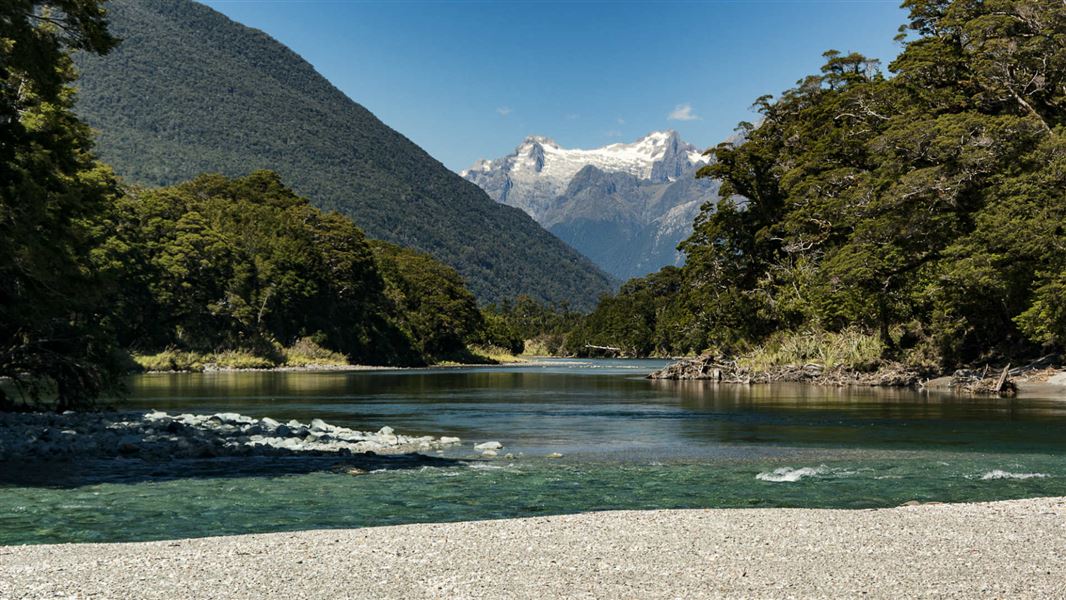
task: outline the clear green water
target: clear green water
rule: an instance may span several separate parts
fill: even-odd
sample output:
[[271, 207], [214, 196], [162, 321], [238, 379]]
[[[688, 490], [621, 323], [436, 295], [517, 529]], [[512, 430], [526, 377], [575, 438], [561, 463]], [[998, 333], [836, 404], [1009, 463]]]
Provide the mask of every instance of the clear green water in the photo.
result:
[[[400, 465], [357, 477], [333, 472], [334, 459], [218, 459], [157, 463], [127, 460], [42, 464], [0, 464], [0, 544], [142, 540], [290, 530], [531, 516], [593, 510], [724, 507], [884, 507], [909, 501], [974, 501], [1066, 494], [1066, 404], [1047, 399], [981, 400], [882, 390], [842, 390], [795, 386], [745, 388], [643, 380], [642, 375], [663, 363], [653, 361], [596, 361], [524, 367], [347, 373], [249, 373], [141, 376], [131, 380], [131, 394], [119, 407], [195, 412], [236, 411], [251, 415], [307, 421], [313, 418], [367, 430], [389, 425], [404, 433], [462, 436], [466, 448], [449, 452], [440, 466], [411, 468]], [[499, 439], [515, 457], [483, 460], [471, 451], [469, 443]], [[565, 454], [562, 459], [545, 458], [551, 451]]]

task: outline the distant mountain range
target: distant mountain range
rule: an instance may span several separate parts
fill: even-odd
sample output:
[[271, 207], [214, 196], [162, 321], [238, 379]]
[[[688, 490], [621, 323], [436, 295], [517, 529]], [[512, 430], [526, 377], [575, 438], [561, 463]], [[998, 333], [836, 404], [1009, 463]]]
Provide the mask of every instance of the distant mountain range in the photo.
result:
[[522, 211], [499, 204], [339, 91], [298, 55], [263, 32], [248, 28], [201, 4], [185, 0], [113, 0], [107, 3], [112, 29], [124, 42], [106, 57], [78, 56], [76, 62], [81, 72], [77, 112], [99, 132], [97, 153], [129, 181], [152, 185], [174, 184], [208, 171], [238, 176], [257, 169], [271, 169], [317, 206], [347, 214], [372, 237], [420, 249], [458, 269], [481, 301], [501, 301], [523, 293], [543, 301], [568, 301], [576, 307], [589, 307], [613, 284], [609, 277], [577, 252], [540, 227]]
[[510, 155], [492, 160], [481, 160], [460, 174], [483, 189], [498, 202], [522, 209], [550, 231], [591, 259], [604, 270], [621, 279], [644, 275], [669, 264], [680, 265], [684, 258], [676, 250], [677, 244], [691, 233], [693, 221], [703, 202], [717, 200], [717, 181], [694, 178], [696, 170], [707, 161], [696, 147], [683, 141], [675, 130], [652, 133], [632, 143], [619, 143], [589, 150], [563, 148], [547, 137], [529, 136]]

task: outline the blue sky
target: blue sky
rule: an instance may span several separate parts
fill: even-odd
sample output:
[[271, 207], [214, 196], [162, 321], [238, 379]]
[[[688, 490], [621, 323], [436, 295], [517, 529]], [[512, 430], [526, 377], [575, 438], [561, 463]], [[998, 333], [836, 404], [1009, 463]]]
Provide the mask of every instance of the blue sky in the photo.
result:
[[466, 167], [479, 158], [494, 158], [509, 153], [528, 134], [546, 135], [569, 147], [591, 147], [635, 139], [651, 131], [672, 128], [696, 146], [712, 146], [729, 135], [738, 121], [754, 119], [750, 106], [760, 94], [777, 94], [820, 67], [824, 50], [857, 51], [889, 62], [900, 50], [892, 38], [906, 17], [897, 0], [827, 1], [756, 0], [663, 2], [525, 1], [205, 0], [208, 5], [249, 26], [262, 29], [303, 56], [340, 89], [455, 171]]

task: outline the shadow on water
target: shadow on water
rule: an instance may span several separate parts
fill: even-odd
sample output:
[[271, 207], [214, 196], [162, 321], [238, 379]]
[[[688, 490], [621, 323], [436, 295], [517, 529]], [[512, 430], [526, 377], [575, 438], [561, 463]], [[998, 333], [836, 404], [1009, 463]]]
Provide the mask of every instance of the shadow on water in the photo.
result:
[[389, 455], [364, 454], [327, 456], [322, 453], [311, 454], [294, 451], [279, 451], [270, 456], [230, 456], [207, 458], [144, 459], [123, 457], [111, 458], [78, 458], [66, 460], [0, 461], [0, 488], [7, 486], [54, 488], [68, 489], [105, 483], [120, 483], [124, 484], [171, 481], [187, 479], [218, 479], [252, 477], [270, 477], [319, 473], [346, 473], [354, 477], [375, 471], [394, 471], [418, 469], [429, 467], [454, 467], [469, 462], [463, 460], [412, 453]]
[[713, 439], [723, 444], [772, 445], [898, 449], [949, 449], [959, 451], [1033, 452], [1066, 451], [1066, 437], [1060, 435], [1066, 425], [1066, 404], [1058, 400], [1016, 399], [965, 396], [900, 389], [813, 386], [796, 384], [779, 384], [748, 386], [702, 382], [655, 381], [650, 384], [662, 393], [674, 396], [689, 418], [681, 419], [678, 434], [693, 440]]

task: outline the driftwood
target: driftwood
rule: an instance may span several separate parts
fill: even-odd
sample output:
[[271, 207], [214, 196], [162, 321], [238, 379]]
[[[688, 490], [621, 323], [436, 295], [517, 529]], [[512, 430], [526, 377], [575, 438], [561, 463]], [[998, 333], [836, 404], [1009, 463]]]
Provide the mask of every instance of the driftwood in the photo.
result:
[[607, 353], [611, 353], [621, 355], [623, 352], [621, 348], [606, 346], [602, 346], [590, 344], [585, 344], [585, 349], [595, 350]]
[[1017, 393], [1016, 385], [1009, 379], [1012, 372], [1009, 363], [999, 374], [990, 376], [990, 367], [986, 365], [982, 370], [961, 369], [954, 372], [951, 377], [950, 388], [958, 392], [981, 395], [994, 395], [1011, 396]]

